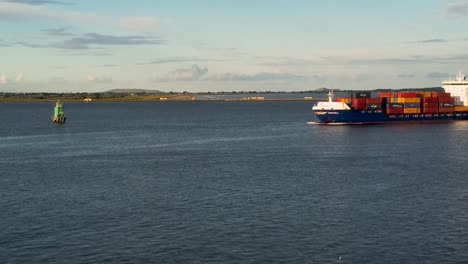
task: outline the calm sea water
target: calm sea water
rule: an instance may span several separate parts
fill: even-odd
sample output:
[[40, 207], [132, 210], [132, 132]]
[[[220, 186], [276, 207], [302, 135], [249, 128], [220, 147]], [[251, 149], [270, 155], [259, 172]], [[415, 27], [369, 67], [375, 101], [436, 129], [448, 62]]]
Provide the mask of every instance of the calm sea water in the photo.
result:
[[307, 125], [313, 119], [310, 102], [156, 102], [148, 103], [65, 103], [65, 110], [69, 120], [64, 126], [50, 123], [54, 103], [0, 103], [0, 263], [6, 263], [468, 263], [468, 122], [429, 124], [359, 126], [325, 126]]

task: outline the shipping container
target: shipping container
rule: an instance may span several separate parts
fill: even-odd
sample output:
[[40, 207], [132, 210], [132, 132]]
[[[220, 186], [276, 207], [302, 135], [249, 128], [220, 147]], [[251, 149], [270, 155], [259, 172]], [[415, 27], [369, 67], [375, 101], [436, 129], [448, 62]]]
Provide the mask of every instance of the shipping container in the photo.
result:
[[439, 113], [453, 113], [454, 111], [454, 107], [439, 107]]
[[398, 92], [397, 96], [401, 98], [412, 98], [417, 97], [417, 93], [413, 92]]
[[370, 99], [366, 99], [366, 104], [380, 104], [382, 103], [382, 99], [380, 98], [368, 98]]
[[439, 103], [439, 98], [437, 97], [427, 97], [422, 99], [423, 101], [423, 103]]
[[439, 108], [445, 108], [452, 107], [453, 109], [454, 105], [453, 103], [439, 103]]
[[450, 97], [451, 95], [450, 93], [440, 92], [431, 92], [431, 97], [440, 97], [438, 98]]
[[380, 103], [376, 104], [366, 104], [366, 109], [369, 110], [381, 110], [382, 108], [382, 104]]
[[459, 112], [468, 112], [468, 106], [455, 106], [454, 109], [454, 111]]
[[390, 102], [391, 103], [387, 103], [387, 109], [390, 108], [395, 108], [397, 109], [402, 108], [400, 109], [404, 108], [404, 104], [400, 103], [396, 103]]
[[417, 98], [417, 97], [415, 98], [399, 98], [402, 100], [399, 102], [404, 103], [419, 103], [421, 102], [421, 98]]
[[386, 111], [387, 114], [404, 114], [404, 108], [387, 108]]
[[355, 98], [370, 98], [371, 96], [371, 92], [369, 91], [362, 91], [358, 92], [355, 92], [354, 95]]
[[423, 111], [422, 112], [427, 114], [431, 114], [438, 113], [439, 110], [438, 107], [423, 107]]
[[421, 104], [419, 103], [404, 103], [404, 107], [407, 108], [421, 108]]
[[418, 97], [423, 98], [431, 98], [431, 92], [418, 92], [417, 95]]
[[353, 98], [352, 102], [354, 109], [359, 110], [364, 110], [366, 106], [366, 99], [364, 98]]
[[439, 103], [450, 103], [454, 104], [455, 100], [453, 97], [439, 97]]
[[409, 97], [407, 98], [403, 97], [399, 97], [397, 98], [390, 98], [390, 102], [395, 103], [420, 103], [421, 99], [422, 98], [417, 98]]
[[417, 113], [421, 113], [421, 109], [419, 108], [406, 108], [405, 106], [404, 111], [404, 113], [411, 114]]
[[388, 97], [388, 98], [395, 97], [395, 93], [393, 92], [379, 92], [379, 98], [383, 98]]

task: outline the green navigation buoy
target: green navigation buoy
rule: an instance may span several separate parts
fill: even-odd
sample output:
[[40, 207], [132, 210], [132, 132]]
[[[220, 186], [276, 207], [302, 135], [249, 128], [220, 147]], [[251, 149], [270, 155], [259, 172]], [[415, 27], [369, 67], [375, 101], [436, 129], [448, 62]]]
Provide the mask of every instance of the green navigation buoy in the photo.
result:
[[65, 123], [66, 119], [65, 115], [64, 114], [63, 108], [63, 104], [61, 100], [57, 100], [54, 110], [54, 114], [52, 117], [52, 121], [55, 123]]

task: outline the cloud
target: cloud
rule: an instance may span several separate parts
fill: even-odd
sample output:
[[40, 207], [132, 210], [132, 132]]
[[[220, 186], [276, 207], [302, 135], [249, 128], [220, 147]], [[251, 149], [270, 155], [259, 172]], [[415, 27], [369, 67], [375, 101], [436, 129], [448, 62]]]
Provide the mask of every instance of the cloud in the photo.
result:
[[177, 69], [170, 72], [164, 77], [155, 79], [154, 81], [157, 82], [181, 81], [194, 81], [198, 80], [208, 72], [208, 68], [203, 68], [197, 65], [193, 65], [191, 68], [187, 68]]
[[294, 57], [280, 56], [277, 57], [273, 56], [269, 56], [265, 57], [258, 57], [256, 58], [262, 60], [262, 62], [256, 64], [256, 65], [269, 66], [277, 67], [286, 66], [301, 66], [314, 65], [318, 64], [318, 61], [311, 60], [307, 59], [293, 58]]
[[[36, 5], [16, 2], [10, 2], [0, 2], [0, 19], [6, 19], [21, 20], [25, 21], [29, 20], [38, 19], [54, 20], [63, 21], [77, 22], [88, 23], [96, 24], [100, 20], [98, 16], [93, 14], [89, 14], [77, 12], [73, 12], [61, 10], [57, 11], [49, 8], [45, 5], [35, 4]], [[42, 1], [28, 1], [38, 3]], [[48, 1], [53, 2], [59, 3], [58, 1]]]
[[398, 74], [397, 77], [400, 78], [404, 79], [409, 78], [413, 78], [416, 76], [413, 74]]
[[133, 35], [134, 36], [120, 36], [106, 35], [94, 33], [87, 33], [80, 37], [76, 37], [65, 40], [61, 42], [56, 43], [51, 46], [63, 49], [88, 49], [95, 48], [95, 46], [110, 45], [162, 45], [166, 43], [166, 41], [156, 37], [149, 37]]
[[22, 82], [24, 78], [23, 73], [18, 73], [15, 79], [16, 82]]
[[187, 62], [204, 62], [213, 61], [217, 61], [219, 60], [211, 59], [203, 59], [192, 57], [168, 57], [170, 58], [166, 58], [156, 59], [148, 62], [138, 63], [136, 64], [139, 65], [158, 64], [176, 63]]
[[444, 11], [445, 15], [450, 18], [454, 18], [463, 17], [468, 15], [468, 1], [459, 1], [461, 2], [449, 3], [448, 4]]
[[63, 77], [53, 77], [49, 78], [49, 81], [52, 82], [62, 83], [66, 81], [67, 80]]
[[88, 75], [87, 78], [86, 78], [88, 82], [103, 83], [111, 83], [113, 82], [112, 78], [100, 78], [93, 75]]
[[409, 42], [410, 43], [441, 43], [448, 42], [448, 41], [444, 39], [437, 38], [435, 39], [429, 39], [417, 41]]
[[426, 78], [435, 78], [439, 79], [448, 77], [448, 74], [447, 73], [435, 72], [431, 72], [426, 75]]
[[119, 26], [124, 29], [137, 32], [154, 32], [158, 30], [159, 28], [159, 20], [157, 17], [145, 16], [141, 16], [139, 17], [125, 17], [120, 19], [119, 22]]
[[[159, 29], [159, 18], [152, 16], [140, 16], [117, 18], [103, 17], [93, 13], [70, 11], [65, 10], [62, 8], [51, 8], [50, 4], [65, 6], [74, 4], [69, 2], [50, 0], [0, 0], [0, 20], [30, 21], [41, 20], [46, 20], [68, 22], [76, 22], [82, 24], [90, 24], [94, 26], [100, 26], [106, 28], [114, 28], [123, 29], [129, 31], [147, 33], [153, 33]], [[62, 32], [62, 36], [65, 36], [65, 32]]]
[[64, 5], [71, 5], [71, 3], [59, 1], [47, 0], [3, 0], [4, 2], [17, 3], [29, 5], [43, 5], [47, 4]]
[[226, 73], [219, 75], [212, 76], [206, 79], [213, 81], [241, 81], [282, 81], [286, 80], [290, 81], [297, 80], [302, 80], [306, 78], [304, 76], [287, 73], [274, 73], [262, 72], [264, 73], [250, 74], [240, 74]]
[[6, 84], [7, 82], [7, 76], [3, 74], [0, 74], [0, 85]]
[[51, 36], [72, 36], [73, 34], [66, 32], [71, 27], [63, 27], [59, 28], [52, 28], [40, 30], [44, 33]]
[[38, 44], [31, 43], [25, 42], [17, 42], [13, 43], [13, 44], [22, 46], [30, 48], [44, 48], [48, 47], [48, 45]]

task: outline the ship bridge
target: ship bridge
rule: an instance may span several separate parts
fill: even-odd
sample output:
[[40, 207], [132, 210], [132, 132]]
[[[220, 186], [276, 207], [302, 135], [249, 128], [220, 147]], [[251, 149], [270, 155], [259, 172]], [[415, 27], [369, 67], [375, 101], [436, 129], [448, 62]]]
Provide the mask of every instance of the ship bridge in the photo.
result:
[[468, 106], [468, 81], [467, 81], [464, 73], [460, 71], [454, 80], [443, 81], [442, 83], [442, 87], [445, 91], [446, 92], [451, 94], [451, 96], [455, 98], [455, 104], [457, 105], [461, 105]]

